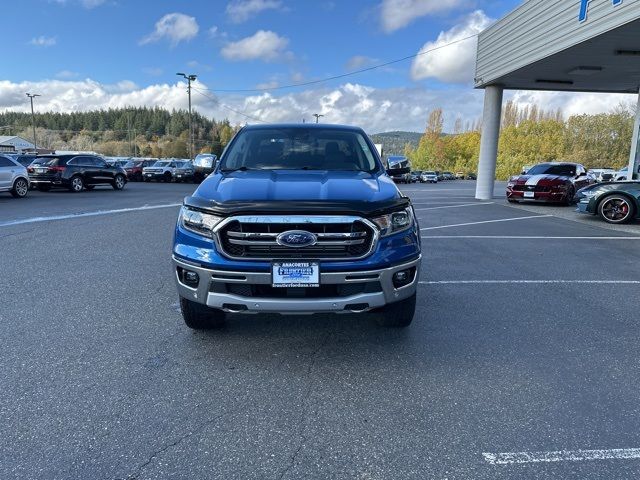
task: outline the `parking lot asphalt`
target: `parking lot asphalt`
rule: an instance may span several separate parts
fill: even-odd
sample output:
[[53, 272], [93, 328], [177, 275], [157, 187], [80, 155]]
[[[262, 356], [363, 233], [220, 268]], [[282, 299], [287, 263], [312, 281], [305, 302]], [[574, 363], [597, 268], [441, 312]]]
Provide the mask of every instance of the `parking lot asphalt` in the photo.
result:
[[[129, 184], [123, 193], [106, 189], [78, 194], [36, 192], [25, 200], [0, 199], [0, 243], [2, 254], [0, 335], [0, 479], [295, 479], [299, 478], [378, 479], [634, 479], [640, 476], [640, 424], [637, 293], [640, 286], [640, 225], [614, 231], [597, 222], [575, 221], [551, 208], [542, 213], [508, 205], [499, 196], [491, 202], [474, 201], [474, 182], [457, 181], [401, 187], [413, 199], [422, 229], [424, 257], [415, 323], [403, 331], [378, 328], [365, 314], [338, 316], [234, 316], [223, 331], [192, 332], [182, 324], [170, 263], [171, 236], [179, 203], [194, 185]], [[115, 209], [128, 210], [96, 216], [68, 216]], [[6, 224], [51, 215], [58, 220]], [[146, 205], [168, 205], [157, 209], [133, 210]]]

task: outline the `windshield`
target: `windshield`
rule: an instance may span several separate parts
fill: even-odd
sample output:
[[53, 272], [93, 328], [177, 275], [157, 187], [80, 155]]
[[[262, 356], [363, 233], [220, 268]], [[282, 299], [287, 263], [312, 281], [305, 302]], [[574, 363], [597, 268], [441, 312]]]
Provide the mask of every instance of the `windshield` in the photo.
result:
[[131, 168], [139, 165], [140, 162], [129, 161], [124, 164], [123, 167], [127, 168]]
[[223, 160], [222, 171], [240, 169], [295, 170], [295, 169], [318, 170], [361, 171], [371, 172], [378, 169], [377, 162], [365, 138], [359, 132], [327, 128], [297, 128], [252, 129], [241, 131], [230, 147]]
[[152, 166], [155, 167], [165, 167], [169, 166], [171, 162], [165, 161], [158, 161]]
[[426, 171], [422, 173], [425, 175], [436, 175], [434, 171]]
[[37, 158], [31, 163], [34, 165], [53, 166], [57, 166], [60, 159], [57, 157], [40, 157], [42, 158]]
[[575, 176], [576, 169], [575, 165], [567, 164], [540, 164], [533, 167], [527, 171], [527, 175], [548, 175], [571, 176]]

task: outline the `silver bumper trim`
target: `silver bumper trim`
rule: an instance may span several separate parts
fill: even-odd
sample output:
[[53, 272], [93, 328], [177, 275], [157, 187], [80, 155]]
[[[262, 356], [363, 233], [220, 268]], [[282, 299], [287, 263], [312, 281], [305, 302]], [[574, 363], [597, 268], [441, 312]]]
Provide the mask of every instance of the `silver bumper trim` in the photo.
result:
[[[331, 312], [342, 313], [366, 311], [408, 298], [416, 292], [420, 273], [421, 256], [412, 261], [384, 269], [361, 271], [321, 273], [320, 284], [342, 284], [379, 281], [383, 291], [372, 293], [362, 293], [344, 297], [316, 298], [309, 299], [301, 298], [284, 298], [248, 297], [231, 294], [210, 292], [211, 282], [271, 285], [271, 273], [265, 273], [228, 271], [206, 269], [179, 259], [173, 256], [174, 272], [179, 295], [184, 298], [215, 308], [229, 312], [254, 313], [265, 312], [301, 314]], [[410, 284], [396, 289], [393, 285], [392, 278], [394, 273], [412, 267], [416, 268], [415, 277]], [[199, 283], [196, 289], [182, 283], [178, 277], [177, 266], [199, 274]], [[358, 309], [347, 309], [346, 307], [358, 304]], [[227, 308], [231, 304], [235, 308]]]

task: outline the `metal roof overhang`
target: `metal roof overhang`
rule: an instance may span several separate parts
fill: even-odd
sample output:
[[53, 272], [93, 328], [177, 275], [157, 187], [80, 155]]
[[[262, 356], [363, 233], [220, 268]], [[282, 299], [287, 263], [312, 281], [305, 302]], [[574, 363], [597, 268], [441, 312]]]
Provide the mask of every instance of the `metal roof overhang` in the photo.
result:
[[593, 17], [582, 23], [577, 21], [579, 1], [558, 2], [530, 0], [481, 34], [478, 46], [478, 59], [475, 82], [478, 89], [491, 85], [500, 85], [506, 89], [567, 91], [578, 92], [638, 93], [640, 86], [640, 2], [627, 0], [624, 9], [620, 6], [613, 9], [609, 0], [592, 1]]
[[501, 84], [505, 89], [567, 91], [582, 92], [638, 93], [640, 85], [640, 19], [626, 25], [524, 67], [494, 80], [492, 84]]

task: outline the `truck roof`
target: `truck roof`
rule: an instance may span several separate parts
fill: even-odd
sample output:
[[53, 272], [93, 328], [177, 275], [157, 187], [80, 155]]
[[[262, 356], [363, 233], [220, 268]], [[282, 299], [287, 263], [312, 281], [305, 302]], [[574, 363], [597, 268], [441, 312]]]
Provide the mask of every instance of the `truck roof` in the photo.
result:
[[363, 132], [362, 128], [353, 126], [333, 124], [298, 123], [275, 123], [273, 124], [259, 124], [247, 125], [242, 129], [251, 130], [279, 128], [290, 128], [294, 129], [298, 128], [303, 129], [328, 129]]

